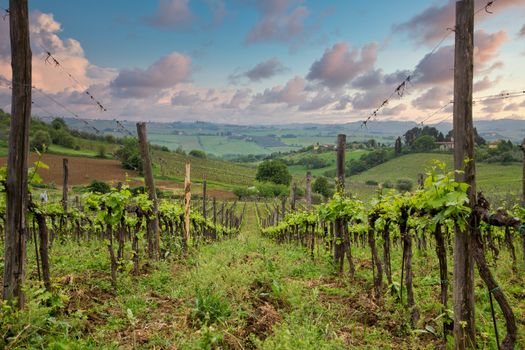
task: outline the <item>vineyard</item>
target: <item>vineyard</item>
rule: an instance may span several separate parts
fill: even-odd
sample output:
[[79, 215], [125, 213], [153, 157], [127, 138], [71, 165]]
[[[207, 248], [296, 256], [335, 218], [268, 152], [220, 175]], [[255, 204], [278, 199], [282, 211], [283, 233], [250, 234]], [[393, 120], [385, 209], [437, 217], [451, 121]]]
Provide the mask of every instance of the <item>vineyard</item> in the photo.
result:
[[[515, 90], [516, 81], [508, 81], [499, 94], [500, 82], [520, 73], [499, 50], [518, 47], [505, 41], [525, 39], [525, 26], [490, 33], [496, 27], [522, 19], [518, 1], [452, 0], [443, 5], [427, 3], [427, 9], [384, 1], [365, 6], [343, 1], [329, 8], [313, 7], [313, 1], [249, 1], [241, 7], [222, 0], [199, 2], [160, 0], [156, 12], [148, 14], [147, 2], [127, 6], [125, 15], [115, 2], [80, 4], [37, 4], [57, 9], [48, 13], [24, 0], [10, 0], [8, 8], [1, 7], [3, 41], [0, 45], [1, 108], [9, 101], [10, 114], [0, 109], [0, 273], [3, 288], [0, 304], [0, 349], [232, 349], [236, 350], [355, 349], [525, 349], [525, 141], [518, 143], [522, 130], [523, 120], [503, 118], [524, 112], [525, 104], [506, 100], [525, 97], [525, 90]], [[268, 44], [268, 53], [287, 51], [272, 45], [290, 45], [288, 51], [306, 59], [320, 43], [348, 32], [375, 38], [361, 47], [340, 40], [324, 50], [306, 73], [304, 62], [280, 62], [280, 56], [246, 67], [251, 45]], [[390, 43], [401, 46], [387, 61], [406, 63], [427, 44], [430, 49], [411, 71], [402, 66], [392, 73], [376, 64]], [[381, 46], [365, 17], [391, 27]], [[106, 48], [96, 60], [118, 62], [118, 67], [100, 66], [85, 55], [96, 46]], [[386, 22], [375, 13], [402, 14], [413, 9], [407, 22]], [[161, 46], [163, 56], [147, 66], [141, 61]], [[75, 38], [61, 39], [67, 31], [91, 41], [87, 51]], [[233, 35], [250, 20], [255, 20], [243, 41]], [[275, 80], [284, 73], [294, 77], [279, 85], [255, 85]], [[475, 128], [474, 115], [486, 118], [484, 134]], [[480, 28], [497, 10], [508, 15]], [[413, 47], [394, 37], [402, 32], [415, 42]], [[346, 14], [327, 28], [323, 18]], [[383, 133], [367, 129], [383, 118]], [[89, 17], [89, 34], [75, 26]], [[140, 65], [134, 69], [120, 61], [125, 57]], [[65, 31], [54, 16], [67, 16]], [[371, 109], [360, 121], [350, 121], [365, 109]], [[127, 51], [145, 37], [148, 45]], [[451, 129], [437, 127], [452, 117]], [[218, 80], [231, 67], [224, 86]], [[347, 12], [358, 13], [360, 18], [346, 18]], [[31, 115], [34, 107], [47, 115]], [[509, 73], [494, 76], [495, 69]]]

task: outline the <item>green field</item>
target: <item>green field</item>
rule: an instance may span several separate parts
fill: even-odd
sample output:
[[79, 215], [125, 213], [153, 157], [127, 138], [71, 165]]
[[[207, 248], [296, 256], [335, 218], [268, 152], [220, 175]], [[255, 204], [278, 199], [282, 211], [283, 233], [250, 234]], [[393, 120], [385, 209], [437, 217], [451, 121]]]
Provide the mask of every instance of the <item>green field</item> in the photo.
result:
[[[431, 166], [433, 158], [447, 164], [448, 169], [452, 170], [453, 166], [453, 155], [430, 153], [428, 154], [413, 154], [405, 155], [375, 167], [358, 175], [352, 176], [347, 180], [348, 182], [347, 188], [351, 192], [355, 191], [358, 195], [367, 197], [374, 194], [376, 187], [364, 185], [367, 180], [372, 180], [382, 183], [389, 181], [394, 184], [399, 179], [411, 179], [416, 186], [419, 173], [425, 173], [427, 169]], [[519, 195], [521, 188], [522, 165], [517, 163], [508, 165], [481, 163], [476, 163], [478, 191], [482, 191], [494, 198], [503, 199], [507, 196], [515, 197]]]
[[154, 164], [154, 172], [156, 176], [162, 179], [174, 180], [178, 182], [183, 182], [185, 170], [185, 165], [186, 161], [190, 161], [191, 165], [191, 176], [192, 182], [200, 182], [205, 178], [210, 184], [215, 183], [223, 188], [230, 188], [241, 185], [247, 186], [253, 184], [255, 177], [256, 168], [245, 165], [241, 165], [224, 161], [191, 157], [173, 152], [157, 151], [156, 149], [153, 153], [152, 160]]

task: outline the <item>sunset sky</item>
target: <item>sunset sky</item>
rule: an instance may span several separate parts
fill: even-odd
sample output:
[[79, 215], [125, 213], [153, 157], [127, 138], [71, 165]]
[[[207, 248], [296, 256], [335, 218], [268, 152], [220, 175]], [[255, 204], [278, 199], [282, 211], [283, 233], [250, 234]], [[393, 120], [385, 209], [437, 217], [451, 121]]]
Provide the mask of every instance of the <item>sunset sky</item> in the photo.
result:
[[[279, 124], [297, 122], [340, 123], [363, 120], [381, 104], [407, 76], [411, 76], [402, 96], [396, 95], [378, 114], [376, 120], [390, 119], [422, 121], [452, 99], [454, 35], [447, 29], [454, 26], [455, 0], [369, 1], [341, 0], [336, 1], [290, 0], [186, 0], [112, 1], [30, 0], [31, 35], [33, 54], [34, 114], [71, 117], [71, 111], [83, 118], [117, 119], [152, 121], [205, 121], [241, 124]], [[487, 1], [477, 0], [475, 44], [475, 97], [525, 89], [525, 0], [496, 0], [487, 13], [483, 8]], [[525, 118], [525, 96], [511, 99], [486, 101], [475, 105], [475, 118]], [[10, 91], [8, 87], [11, 78], [9, 32], [9, 21], [0, 19], [0, 108], [10, 112]], [[441, 121], [452, 113], [450, 106], [429, 119], [429, 123]], [[62, 66], [57, 67], [48, 60], [45, 51], [50, 51]], [[86, 89], [106, 108], [104, 113], [86, 93]], [[451, 33], [433, 55], [427, 56], [447, 33]], [[70, 113], [44, 95], [46, 94], [68, 107]], [[2, 10], [8, 7], [8, 0], [0, 0]]]

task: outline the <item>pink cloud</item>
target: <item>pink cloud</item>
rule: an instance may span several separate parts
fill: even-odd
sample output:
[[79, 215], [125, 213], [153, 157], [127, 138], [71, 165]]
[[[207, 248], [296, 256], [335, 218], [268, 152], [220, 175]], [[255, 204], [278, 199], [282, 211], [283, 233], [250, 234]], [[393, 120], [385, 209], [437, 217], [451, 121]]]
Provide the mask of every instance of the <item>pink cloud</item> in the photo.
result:
[[[402, 32], [406, 33], [419, 44], [424, 44], [431, 45], [435, 44], [446, 34], [447, 28], [453, 28], [455, 25], [455, 12], [456, 0], [449, 0], [445, 5], [434, 5], [427, 8], [413, 17], [409, 20], [403, 23], [394, 26], [394, 31]], [[525, 6], [524, 0], [501, 0], [494, 2], [491, 8], [492, 11], [499, 11], [516, 6]], [[475, 0], [475, 8], [480, 9], [487, 4], [487, 0]], [[488, 18], [489, 14], [484, 11], [480, 11], [477, 16], [477, 20]]]
[[474, 92], [478, 92], [489, 89], [495, 86], [501, 81], [501, 77], [498, 77], [493, 80], [492, 80], [487, 76], [486, 75], [483, 79], [479, 80], [474, 83], [473, 88]]
[[194, 18], [194, 16], [189, 7], [189, 0], [160, 0], [157, 11], [152, 15], [145, 18], [145, 21], [150, 25], [156, 27], [170, 29], [178, 29], [186, 27], [190, 25]]
[[250, 31], [247, 36], [245, 42], [251, 44], [259, 42], [272, 41], [289, 42], [302, 36], [305, 30], [305, 21], [310, 13], [306, 6], [295, 6], [303, 1], [291, 0], [256, 0], [256, 4], [258, 9], [262, 16]]
[[447, 88], [437, 86], [429, 89], [412, 101], [412, 105], [417, 108], [426, 110], [431, 109], [437, 109], [448, 103], [453, 97], [453, 91]]
[[340, 88], [348, 83], [360, 74], [372, 68], [376, 62], [377, 56], [377, 44], [373, 43], [366, 45], [361, 49], [353, 49], [351, 52], [347, 43], [341, 42], [336, 44], [331, 48], [326, 50], [321, 59], [313, 63], [307, 76], [308, 80], [321, 82], [319, 83], [330, 88]]
[[160, 90], [169, 88], [187, 80], [191, 72], [191, 57], [175, 52], [163, 57], [146, 69], [125, 69], [120, 72], [110, 85], [115, 95], [122, 97], [143, 98], [155, 95]]
[[273, 58], [262, 62], [258, 64], [249, 70], [239, 74], [235, 73], [229, 76], [229, 80], [233, 83], [237, 83], [239, 79], [244, 77], [248, 79], [253, 82], [257, 82], [262, 80], [271, 78], [277, 75], [286, 71], [286, 67], [276, 58]]
[[519, 36], [524, 37], [525, 37], [525, 26], [524, 24], [519, 33]]
[[287, 82], [285, 86], [276, 86], [270, 89], [265, 89], [263, 93], [257, 94], [254, 98], [255, 103], [265, 104], [280, 103], [284, 103], [290, 106], [297, 105], [305, 101], [306, 99], [306, 95], [305, 91], [306, 85], [306, 81], [301, 77], [297, 76]]

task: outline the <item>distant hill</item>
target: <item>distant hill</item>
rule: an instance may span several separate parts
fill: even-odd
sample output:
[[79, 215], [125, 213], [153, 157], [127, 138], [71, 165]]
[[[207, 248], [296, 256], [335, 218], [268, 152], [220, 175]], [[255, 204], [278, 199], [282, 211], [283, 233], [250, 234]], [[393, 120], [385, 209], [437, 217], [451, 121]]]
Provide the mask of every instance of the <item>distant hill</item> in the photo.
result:
[[[168, 123], [152, 122], [148, 123], [148, 132], [149, 138], [152, 143], [174, 149], [181, 148], [187, 151], [194, 149], [200, 150], [218, 157], [231, 158], [239, 155], [258, 154], [267, 154], [294, 151], [313, 144], [334, 144], [337, 134], [342, 133], [346, 134], [348, 142], [357, 141], [364, 141], [372, 138], [382, 143], [393, 144], [396, 138], [402, 135], [408, 130], [420, 124], [410, 121], [372, 121], [366, 127], [362, 127], [360, 122], [353, 122], [345, 124], [318, 124], [298, 123], [272, 126], [268, 125], [248, 125], [216, 124], [208, 122], [174, 122]], [[475, 125], [479, 134], [489, 141], [500, 139], [509, 139], [516, 143], [520, 143], [525, 135], [525, 120], [515, 119], [502, 119], [498, 120], [476, 120]], [[120, 137], [136, 133], [135, 121], [122, 121], [120, 126], [113, 120], [91, 120], [88, 125], [82, 121], [74, 119], [65, 119], [70, 128], [92, 132], [92, 125], [104, 133]], [[453, 127], [449, 121], [435, 125], [439, 130], [446, 134]]]

